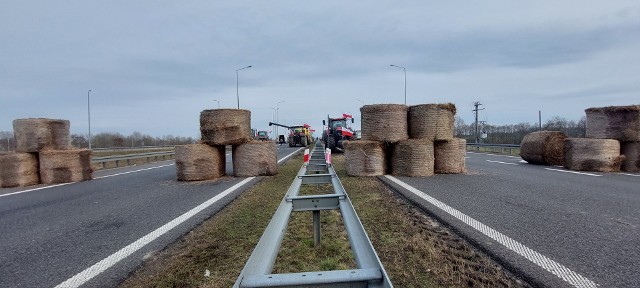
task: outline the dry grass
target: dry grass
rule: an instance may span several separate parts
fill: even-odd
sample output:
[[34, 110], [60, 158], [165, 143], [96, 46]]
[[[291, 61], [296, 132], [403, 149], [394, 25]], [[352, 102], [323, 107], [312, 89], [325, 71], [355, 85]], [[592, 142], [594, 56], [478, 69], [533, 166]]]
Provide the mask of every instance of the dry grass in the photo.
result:
[[[334, 164], [345, 187], [395, 287], [519, 287], [519, 283], [465, 242], [390, 191], [376, 177], [348, 177], [344, 168], [344, 157], [335, 154]], [[296, 156], [281, 167], [279, 175], [266, 178], [243, 194], [221, 211], [165, 250], [150, 258], [120, 286], [125, 287], [228, 287], [232, 286], [301, 165], [301, 156]], [[274, 273], [345, 269], [355, 267], [339, 212], [335, 211], [323, 211], [321, 215], [322, 227], [322, 246], [313, 248], [311, 212], [297, 212], [293, 214], [274, 268]], [[331, 193], [328, 185], [310, 185], [302, 189], [301, 195]], [[210, 270], [210, 277], [204, 277], [205, 270]]]

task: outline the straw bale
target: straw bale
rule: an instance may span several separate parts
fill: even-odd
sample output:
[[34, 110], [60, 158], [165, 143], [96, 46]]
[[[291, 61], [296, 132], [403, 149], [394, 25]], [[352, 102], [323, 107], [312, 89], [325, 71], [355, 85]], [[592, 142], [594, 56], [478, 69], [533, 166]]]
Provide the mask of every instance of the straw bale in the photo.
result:
[[221, 177], [225, 175], [226, 163], [225, 146], [211, 146], [204, 144], [191, 144], [189, 145], [180, 145], [175, 147], [175, 157], [177, 180], [182, 181], [194, 181], [209, 180]]
[[460, 174], [466, 172], [465, 160], [466, 150], [466, 139], [455, 138], [450, 140], [442, 140], [434, 142], [434, 172], [442, 174]]
[[251, 113], [249, 110], [235, 109], [213, 109], [202, 111], [200, 115], [200, 128], [202, 141], [207, 144], [212, 145], [236, 145], [251, 141]]
[[408, 106], [399, 104], [378, 104], [374, 105], [366, 105], [360, 108], [362, 120], [361, 126], [362, 128], [362, 140], [389, 142], [390, 143], [394, 143], [398, 141], [408, 139], [408, 129], [407, 116]]
[[434, 174], [434, 145], [432, 141], [423, 139], [410, 139], [400, 141], [394, 144], [392, 148], [391, 171], [394, 175], [415, 177], [426, 176], [430, 176]]
[[87, 149], [75, 149], [73, 150], [44, 150], [39, 153], [41, 183], [47, 184], [77, 182], [92, 179], [93, 170], [91, 164], [91, 151]]
[[446, 140], [454, 139], [454, 121], [456, 110], [455, 104], [450, 103], [444, 104], [427, 104], [417, 105], [409, 107], [408, 115], [409, 137], [413, 139]]
[[578, 138], [567, 138], [565, 141], [565, 167], [572, 170], [585, 171], [608, 172], [615, 172], [620, 171], [621, 162], [623, 157], [620, 154], [620, 142], [613, 139], [600, 139]]
[[234, 175], [239, 177], [262, 176], [277, 175], [277, 162], [276, 147], [272, 142], [258, 141], [253, 141], [241, 145], [233, 146], [233, 167]]
[[630, 106], [616, 106], [593, 108], [586, 109], [586, 138], [611, 139], [615, 139], [621, 141], [640, 141], [640, 105], [632, 105]]
[[5, 154], [0, 154], [0, 187], [5, 188], [11, 187], [35, 185], [39, 183], [38, 159], [36, 153], [7, 153]]
[[382, 142], [373, 141], [360, 140], [356, 141], [346, 141], [343, 143], [345, 150], [346, 173], [351, 176], [377, 176], [385, 174], [386, 162], [384, 148]]
[[621, 142], [621, 152], [624, 156], [621, 167], [621, 171], [632, 172], [640, 172], [640, 142], [636, 141], [637, 142]]
[[521, 158], [531, 164], [552, 165], [558, 165], [560, 166], [564, 165], [564, 141], [567, 137], [564, 133], [557, 131], [538, 131], [526, 134], [521, 143], [520, 152]]
[[70, 122], [67, 120], [38, 118], [29, 118], [25, 119], [15, 119], [13, 122], [13, 127], [16, 144], [16, 152], [38, 152], [44, 149], [61, 150], [70, 149]]

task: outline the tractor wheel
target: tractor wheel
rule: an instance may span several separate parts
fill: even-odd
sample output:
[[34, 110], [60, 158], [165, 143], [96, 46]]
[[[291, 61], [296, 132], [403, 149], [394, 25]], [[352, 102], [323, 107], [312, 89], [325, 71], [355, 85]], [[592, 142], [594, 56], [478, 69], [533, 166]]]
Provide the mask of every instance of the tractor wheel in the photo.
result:
[[295, 146], [294, 137], [289, 137], [288, 139], [288, 143], [289, 147], [293, 147]]
[[302, 147], [307, 147], [309, 143], [308, 142], [306, 137], [301, 137], [301, 143]]
[[332, 149], [331, 150], [332, 152], [335, 151], [336, 144], [335, 137], [332, 135], [328, 137], [328, 144], [326, 148]]

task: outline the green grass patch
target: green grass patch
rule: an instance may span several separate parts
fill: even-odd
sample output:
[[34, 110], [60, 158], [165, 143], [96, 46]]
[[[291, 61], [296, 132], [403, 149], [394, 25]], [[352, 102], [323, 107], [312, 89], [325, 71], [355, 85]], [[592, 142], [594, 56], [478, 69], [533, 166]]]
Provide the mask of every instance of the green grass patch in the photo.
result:
[[[336, 170], [389, 276], [396, 287], [518, 287], [525, 286], [467, 243], [391, 191], [375, 177], [348, 177], [344, 169], [344, 157], [338, 153], [333, 159]], [[141, 267], [122, 283], [121, 287], [231, 287], [235, 281], [302, 164], [302, 156], [298, 155], [279, 168], [279, 175], [265, 178], [211, 218], [163, 251], [151, 256]], [[322, 211], [321, 215], [322, 239], [320, 247], [313, 247], [312, 212], [293, 212], [281, 249], [277, 257], [273, 273], [280, 273], [349, 269], [355, 265], [340, 213], [336, 211]], [[306, 185], [301, 191], [301, 195], [334, 193], [329, 185]], [[204, 277], [208, 269], [210, 277]]]

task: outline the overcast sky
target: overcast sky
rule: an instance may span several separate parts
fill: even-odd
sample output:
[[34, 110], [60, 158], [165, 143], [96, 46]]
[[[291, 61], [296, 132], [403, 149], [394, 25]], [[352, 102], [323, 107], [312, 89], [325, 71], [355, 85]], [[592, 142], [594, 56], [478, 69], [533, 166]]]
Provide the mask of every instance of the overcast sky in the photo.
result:
[[250, 65], [254, 66], [239, 72], [240, 108], [252, 110], [252, 127], [266, 129], [278, 101], [280, 123], [288, 124], [308, 123], [319, 130], [323, 118], [349, 113], [356, 117], [355, 129], [360, 127], [359, 107], [364, 103], [404, 103], [404, 77], [401, 69], [388, 66], [392, 64], [407, 67], [407, 104], [453, 102], [466, 123], [473, 122], [472, 103], [477, 100], [484, 104], [480, 119], [492, 124], [513, 124], [521, 122], [537, 122], [538, 110], [542, 110], [543, 121], [555, 115], [578, 121], [588, 107], [640, 104], [640, 1], [261, 1], [0, 1], [0, 131], [12, 131], [12, 119], [35, 117], [69, 119], [73, 133], [87, 133], [87, 91], [91, 89], [91, 133], [117, 132], [127, 135], [134, 131], [157, 136], [168, 134], [199, 137], [199, 111], [217, 107], [236, 108], [236, 69]]

